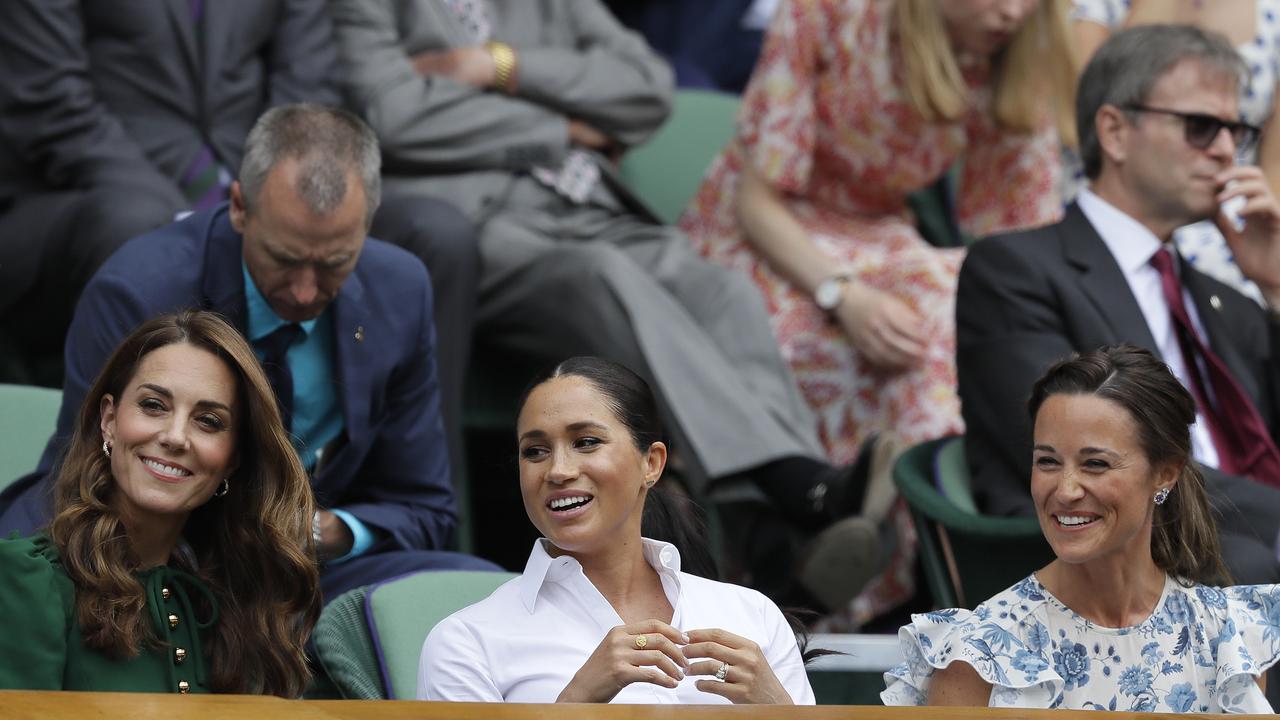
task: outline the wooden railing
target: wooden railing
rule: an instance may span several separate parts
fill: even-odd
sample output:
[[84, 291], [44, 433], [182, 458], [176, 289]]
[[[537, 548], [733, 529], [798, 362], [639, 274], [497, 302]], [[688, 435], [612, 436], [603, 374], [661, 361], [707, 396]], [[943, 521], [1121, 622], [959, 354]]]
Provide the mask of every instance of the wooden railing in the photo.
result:
[[978, 708], [889, 708], [874, 706], [820, 706], [798, 707], [758, 706], [549, 705], [438, 703], [402, 701], [295, 701], [253, 696], [194, 696], [112, 693], [0, 691], [0, 718], [7, 720], [81, 720], [85, 718], [120, 718], [124, 720], [399, 720], [528, 720], [547, 718], [570, 720], [682, 720], [688, 718], [699, 720], [795, 719], [804, 720], [906, 720], [913, 717], [934, 720], [1099, 720], [1133, 720], [1139, 718], [1172, 717], [1153, 714], [1114, 713], [1056, 710], [1014, 710]]

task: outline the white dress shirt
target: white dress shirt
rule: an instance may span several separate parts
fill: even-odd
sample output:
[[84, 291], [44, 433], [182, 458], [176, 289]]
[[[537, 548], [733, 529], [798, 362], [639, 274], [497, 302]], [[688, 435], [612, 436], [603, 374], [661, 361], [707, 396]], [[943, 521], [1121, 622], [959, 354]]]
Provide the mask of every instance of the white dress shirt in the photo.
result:
[[[579, 562], [570, 556], [551, 557], [541, 539], [535, 542], [523, 574], [502, 585], [491, 596], [444, 619], [428, 635], [421, 655], [417, 696], [423, 700], [553, 703], [611, 628], [625, 623], [585, 575]], [[659, 574], [665, 593], [674, 610], [671, 626], [681, 630], [719, 628], [757, 642], [778, 679], [796, 704], [815, 704], [815, 698], [803, 666], [794, 633], [775, 604], [757, 591], [680, 572], [679, 551], [668, 543], [643, 538], [644, 558]], [[694, 683], [712, 676], [687, 676], [674, 690], [641, 681], [625, 687], [612, 702], [656, 704], [696, 704], [729, 703], [724, 697], [699, 691]]]
[[[1160, 240], [1142, 224], [1089, 190], [1084, 188], [1076, 199], [1079, 207], [1105, 243], [1123, 272], [1130, 289], [1140, 308], [1163, 360], [1186, 388], [1191, 389], [1190, 379], [1167, 302], [1165, 298], [1159, 273], [1149, 262], [1162, 247]], [[1195, 422], [1191, 430], [1193, 457], [1203, 465], [1217, 468], [1219, 464], [1218, 454], [1198, 407]], [[1207, 337], [1194, 301], [1184, 285], [1183, 301], [1198, 336], [1208, 345]], [[1174, 263], [1175, 269], [1180, 271], [1180, 263]]]

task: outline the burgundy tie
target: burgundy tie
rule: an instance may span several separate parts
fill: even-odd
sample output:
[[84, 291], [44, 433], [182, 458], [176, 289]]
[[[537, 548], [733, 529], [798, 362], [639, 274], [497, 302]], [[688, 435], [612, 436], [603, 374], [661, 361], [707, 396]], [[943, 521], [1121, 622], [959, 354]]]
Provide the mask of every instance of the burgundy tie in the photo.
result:
[[[1169, 252], [1162, 248], [1153, 255], [1151, 263], [1160, 274], [1163, 292], [1171, 314], [1194, 396], [1218, 452], [1220, 469], [1228, 473], [1250, 477], [1267, 485], [1280, 486], [1280, 453], [1256, 408], [1222, 361], [1197, 334], [1184, 304], [1181, 284]], [[1206, 375], [1216, 406], [1211, 401], [1205, 385]]]

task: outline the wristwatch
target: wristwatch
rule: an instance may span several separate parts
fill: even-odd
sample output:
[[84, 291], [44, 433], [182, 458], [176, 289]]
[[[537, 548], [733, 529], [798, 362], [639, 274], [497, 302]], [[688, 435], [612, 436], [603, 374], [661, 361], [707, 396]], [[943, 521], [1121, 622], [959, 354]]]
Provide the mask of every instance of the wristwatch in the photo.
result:
[[814, 291], [813, 298], [816, 305], [825, 312], [830, 313], [837, 309], [843, 300], [845, 287], [851, 278], [848, 273], [842, 273], [827, 278], [820, 282]]
[[494, 64], [494, 76], [493, 87], [506, 93], [510, 94], [514, 92], [518, 60], [516, 53], [512, 47], [504, 42], [490, 41], [484, 45]]

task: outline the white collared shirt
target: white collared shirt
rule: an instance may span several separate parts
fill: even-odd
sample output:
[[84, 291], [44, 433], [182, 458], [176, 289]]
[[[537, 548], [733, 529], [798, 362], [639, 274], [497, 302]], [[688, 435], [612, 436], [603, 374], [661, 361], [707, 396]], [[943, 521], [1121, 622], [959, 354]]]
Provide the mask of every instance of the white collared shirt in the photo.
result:
[[[1149, 261], [1162, 247], [1160, 240], [1142, 224], [1089, 190], [1083, 188], [1077, 198], [1077, 204], [1105, 243], [1121, 269], [1140, 308], [1163, 360], [1185, 387], [1190, 388], [1190, 379], [1164, 293], [1159, 273]], [[1216, 468], [1219, 464], [1218, 454], [1202, 415], [1197, 407], [1196, 422], [1191, 431], [1193, 457], [1201, 464]], [[1184, 285], [1183, 300], [1197, 335], [1208, 344], [1195, 302]], [[1175, 270], [1181, 265], [1175, 262]]]
[[[612, 628], [625, 623], [585, 575], [579, 562], [570, 556], [551, 557], [541, 539], [535, 542], [523, 574], [502, 585], [491, 596], [444, 619], [431, 631], [424, 644], [419, 667], [418, 699], [481, 702], [553, 702]], [[659, 574], [665, 594], [675, 611], [670, 625], [681, 630], [719, 628], [757, 642], [781, 684], [796, 704], [815, 704], [815, 698], [803, 666], [794, 634], [776, 604], [755, 590], [681, 573], [679, 552], [671, 544], [643, 538], [643, 557]], [[687, 676], [674, 690], [648, 683], [634, 683], [621, 690], [612, 702], [656, 704], [701, 704], [728, 703], [726, 698], [697, 690], [694, 682], [711, 676]]]

